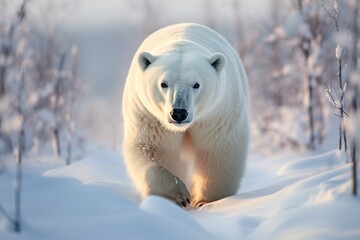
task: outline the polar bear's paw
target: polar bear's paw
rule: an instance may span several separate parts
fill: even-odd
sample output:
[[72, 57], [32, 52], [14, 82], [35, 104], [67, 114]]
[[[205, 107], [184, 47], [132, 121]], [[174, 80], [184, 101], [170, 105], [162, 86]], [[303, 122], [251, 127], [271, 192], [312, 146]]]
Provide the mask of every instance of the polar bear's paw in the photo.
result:
[[149, 195], [158, 195], [166, 198], [174, 202], [181, 207], [187, 207], [191, 201], [191, 197], [189, 192], [186, 186], [182, 180], [175, 176], [166, 169], [163, 168], [158, 171], [157, 170], [157, 174], [153, 174], [154, 178], [150, 187]]
[[[190, 204], [190, 200], [191, 200], [190, 194], [187, 188], [183, 182], [183, 181], [176, 177], [174, 177], [174, 188], [170, 190], [167, 194], [164, 194], [164, 196], [173, 201], [181, 207], [186, 207]], [[170, 185], [172, 184], [171, 182]]]

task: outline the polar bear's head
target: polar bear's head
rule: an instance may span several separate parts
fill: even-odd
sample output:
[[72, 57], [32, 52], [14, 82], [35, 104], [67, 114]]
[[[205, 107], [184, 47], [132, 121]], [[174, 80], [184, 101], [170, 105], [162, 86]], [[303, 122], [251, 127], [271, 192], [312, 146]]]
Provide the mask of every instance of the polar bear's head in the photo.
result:
[[226, 64], [226, 58], [222, 53], [209, 54], [208, 56], [191, 53], [180, 53], [176, 51], [163, 55], [154, 55], [148, 52], [143, 52], [138, 55], [138, 63], [141, 69], [136, 79], [139, 79], [137, 88], [142, 102], [147, 109], [154, 116], [168, 129], [172, 131], [185, 131], [191, 124], [207, 115], [213, 108], [213, 106], [221, 94], [222, 85], [221, 80], [221, 74], [222, 70]]

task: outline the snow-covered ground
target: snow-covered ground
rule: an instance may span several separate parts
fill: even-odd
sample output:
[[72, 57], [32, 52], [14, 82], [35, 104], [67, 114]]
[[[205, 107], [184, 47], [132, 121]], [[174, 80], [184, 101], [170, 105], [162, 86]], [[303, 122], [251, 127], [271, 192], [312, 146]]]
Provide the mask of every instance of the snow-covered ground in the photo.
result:
[[[18, 234], [13, 232], [11, 226], [0, 211], [0, 239], [6, 240], [17, 239], [33, 240], [38, 239], [64, 240], [71, 239], [244, 239], [360, 239], [360, 197], [351, 197], [351, 164], [347, 164], [347, 154], [335, 150], [322, 154], [308, 154], [302, 158], [293, 154], [287, 154], [274, 158], [267, 158], [259, 156], [250, 156], [245, 176], [238, 194], [203, 206], [199, 209], [182, 209], [170, 202], [159, 197], [152, 196], [142, 200], [134, 190], [126, 174], [121, 155], [116, 154], [106, 149], [98, 148], [88, 157], [69, 166], [61, 166], [60, 160], [40, 164], [38, 159], [28, 159], [24, 164], [22, 203], [22, 232]], [[0, 203], [13, 216], [13, 187], [15, 167], [8, 164], [4, 172], [0, 174]]]

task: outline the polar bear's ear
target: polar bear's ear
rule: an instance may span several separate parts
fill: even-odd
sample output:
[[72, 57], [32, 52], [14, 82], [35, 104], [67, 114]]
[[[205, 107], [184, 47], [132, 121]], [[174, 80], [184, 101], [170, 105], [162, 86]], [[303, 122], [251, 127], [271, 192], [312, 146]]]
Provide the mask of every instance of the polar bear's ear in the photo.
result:
[[225, 66], [227, 61], [225, 56], [221, 53], [216, 53], [210, 57], [209, 60], [208, 60], [211, 65], [217, 72], [221, 72], [221, 71]]
[[156, 59], [157, 58], [148, 52], [143, 52], [141, 53], [140, 53], [138, 57], [138, 61], [140, 66], [143, 71], [147, 69], [149, 65], [155, 61]]

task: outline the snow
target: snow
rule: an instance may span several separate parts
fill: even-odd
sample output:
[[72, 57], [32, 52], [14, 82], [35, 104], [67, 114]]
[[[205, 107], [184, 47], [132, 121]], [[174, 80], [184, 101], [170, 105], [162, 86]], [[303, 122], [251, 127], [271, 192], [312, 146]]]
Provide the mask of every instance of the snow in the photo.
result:
[[[189, 208], [182, 209], [168, 200], [155, 196], [150, 196], [142, 200], [135, 191], [127, 175], [121, 155], [104, 148], [96, 148], [87, 157], [68, 166], [63, 166], [55, 160], [48, 161], [47, 166], [43, 160], [31, 159], [25, 160], [23, 182], [22, 205], [22, 232], [18, 234], [13, 232], [9, 223], [0, 211], [0, 240], [23, 239], [29, 240], [42, 239], [207, 239], [360, 239], [360, 198], [351, 196], [351, 164], [347, 162], [347, 154], [336, 150], [321, 154], [305, 153], [300, 156], [286, 154], [276, 157], [268, 157], [252, 154], [249, 159], [246, 173], [238, 194], [206, 205], [198, 209]], [[15, 167], [7, 162], [6, 169], [0, 175], [0, 204], [13, 216], [13, 186]]]

